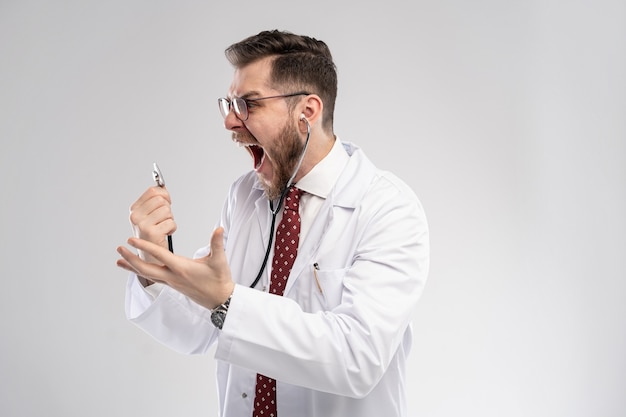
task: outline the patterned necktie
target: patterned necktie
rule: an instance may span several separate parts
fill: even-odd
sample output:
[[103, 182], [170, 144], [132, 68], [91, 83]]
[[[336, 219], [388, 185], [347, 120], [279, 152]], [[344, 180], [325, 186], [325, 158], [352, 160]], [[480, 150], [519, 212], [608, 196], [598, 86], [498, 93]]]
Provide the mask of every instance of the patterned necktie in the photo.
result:
[[[271, 272], [270, 293], [282, 296], [291, 270], [297, 255], [300, 231], [299, 201], [303, 191], [291, 186], [285, 199], [283, 215], [276, 232], [272, 270]], [[276, 380], [257, 373], [256, 390], [253, 417], [277, 417], [276, 392]]]

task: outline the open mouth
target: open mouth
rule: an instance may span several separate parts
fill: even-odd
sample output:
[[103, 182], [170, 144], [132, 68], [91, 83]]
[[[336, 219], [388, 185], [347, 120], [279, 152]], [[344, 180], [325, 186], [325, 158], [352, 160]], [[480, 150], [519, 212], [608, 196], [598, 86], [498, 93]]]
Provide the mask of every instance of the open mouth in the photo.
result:
[[247, 145], [246, 147], [253, 158], [254, 160], [254, 169], [257, 170], [261, 165], [263, 161], [265, 154], [263, 148], [259, 146], [255, 145]]

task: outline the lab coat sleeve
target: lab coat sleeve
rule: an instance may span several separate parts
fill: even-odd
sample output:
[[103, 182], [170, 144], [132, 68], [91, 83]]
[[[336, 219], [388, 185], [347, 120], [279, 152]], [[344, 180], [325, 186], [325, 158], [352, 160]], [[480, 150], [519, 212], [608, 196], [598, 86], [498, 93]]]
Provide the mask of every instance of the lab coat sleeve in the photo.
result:
[[[131, 273], [128, 280], [126, 295], [126, 315], [129, 320], [164, 345], [180, 353], [187, 354], [204, 354], [216, 340], [218, 332], [210, 319], [211, 311], [195, 302], [167, 285], [161, 285], [160, 291], [148, 291], [138, 280], [136, 274]], [[221, 225], [224, 227], [226, 237], [228, 234], [228, 205], [233, 203], [227, 199]], [[210, 251], [210, 244], [197, 250], [193, 258], [205, 257]]]
[[204, 354], [215, 340], [216, 330], [210, 319], [211, 311], [197, 304], [173, 289], [165, 285], [155, 297], [142, 286], [135, 274], [131, 274], [128, 281], [126, 295], [126, 314], [128, 319], [161, 343], [178, 352], [185, 354]]
[[340, 304], [331, 310], [312, 313], [304, 312], [298, 303], [287, 296], [280, 297], [239, 286], [235, 288], [228, 315], [215, 354], [217, 359], [254, 370], [283, 382], [329, 393], [357, 398], [365, 397], [383, 377], [389, 366], [400, 349], [407, 349], [407, 335], [410, 331], [410, 321], [427, 276], [429, 252], [427, 223], [421, 206], [410, 190], [400, 185], [396, 194], [390, 193], [388, 184], [372, 191], [356, 215], [357, 219], [351, 233], [342, 242], [334, 242], [336, 252], [343, 250], [350, 254], [343, 281], [343, 287]]

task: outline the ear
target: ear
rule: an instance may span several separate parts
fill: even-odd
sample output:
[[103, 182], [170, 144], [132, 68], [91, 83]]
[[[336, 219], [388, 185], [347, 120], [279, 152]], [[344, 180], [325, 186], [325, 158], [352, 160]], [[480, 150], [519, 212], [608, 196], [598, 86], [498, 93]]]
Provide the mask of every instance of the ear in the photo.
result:
[[317, 123], [321, 122], [323, 114], [323, 103], [320, 97], [315, 94], [311, 94], [304, 100], [299, 108], [299, 120], [301, 120], [300, 127], [306, 133], [306, 124], [302, 118], [302, 114], [306, 118], [310, 125], [313, 126]]

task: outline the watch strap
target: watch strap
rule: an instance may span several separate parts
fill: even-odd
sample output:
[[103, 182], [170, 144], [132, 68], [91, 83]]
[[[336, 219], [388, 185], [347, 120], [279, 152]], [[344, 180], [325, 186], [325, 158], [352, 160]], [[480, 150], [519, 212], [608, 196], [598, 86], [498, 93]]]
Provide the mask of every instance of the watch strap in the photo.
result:
[[215, 327], [221, 330], [223, 327], [226, 317], [232, 296], [232, 293], [226, 301], [218, 306], [212, 311], [211, 316], [211, 321]]

